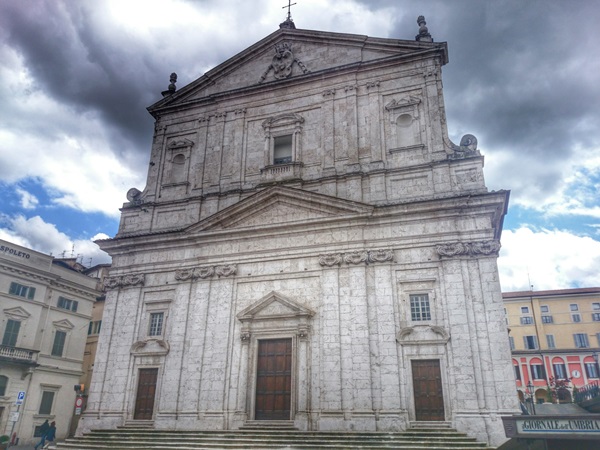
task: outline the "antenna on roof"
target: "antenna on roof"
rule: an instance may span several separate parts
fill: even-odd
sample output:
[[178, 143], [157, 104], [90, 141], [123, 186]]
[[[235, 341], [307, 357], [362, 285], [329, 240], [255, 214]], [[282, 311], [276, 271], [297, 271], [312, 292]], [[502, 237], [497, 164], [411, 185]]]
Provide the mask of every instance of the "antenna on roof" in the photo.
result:
[[296, 28], [294, 23], [291, 17], [291, 6], [296, 5], [296, 3], [291, 3], [292, 0], [288, 0], [288, 5], [281, 8], [283, 9], [287, 8], [288, 10], [287, 16], [286, 20], [282, 23], [280, 25], [280, 29], [285, 28], [291, 29], [295, 29]]
[[74, 247], [75, 247], [73, 243], [72, 245], [71, 254], [71, 258], [75, 256]]

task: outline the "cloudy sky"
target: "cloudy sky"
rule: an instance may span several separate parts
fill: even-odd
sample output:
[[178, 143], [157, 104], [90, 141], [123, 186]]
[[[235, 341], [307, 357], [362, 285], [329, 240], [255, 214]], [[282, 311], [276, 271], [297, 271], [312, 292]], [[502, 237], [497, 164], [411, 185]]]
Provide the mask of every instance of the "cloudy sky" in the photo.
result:
[[[116, 234], [120, 208], [130, 187], [144, 188], [154, 121], [144, 108], [158, 100], [168, 84], [170, 72], [177, 72], [179, 89], [216, 65], [278, 29], [286, 14], [285, 0], [0, 0], [0, 238], [54, 255], [81, 255], [84, 265], [108, 261], [92, 240]], [[551, 289], [600, 286], [600, 56], [600, 2], [596, 0], [295, 0], [291, 16], [299, 28], [412, 40], [417, 33], [416, 17], [423, 14], [434, 40], [449, 42], [450, 63], [443, 70], [449, 132], [455, 143], [467, 132], [476, 135], [485, 158], [485, 178], [489, 189], [511, 189], [510, 208], [505, 223], [499, 264], [503, 291]]]

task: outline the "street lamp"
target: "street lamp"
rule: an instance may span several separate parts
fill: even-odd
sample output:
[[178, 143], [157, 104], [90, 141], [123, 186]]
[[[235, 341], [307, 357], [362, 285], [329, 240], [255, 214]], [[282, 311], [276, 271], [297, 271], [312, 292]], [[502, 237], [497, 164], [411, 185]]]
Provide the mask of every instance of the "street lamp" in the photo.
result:
[[532, 383], [530, 379], [528, 383], [526, 386], [528, 395], [529, 393], [530, 400], [532, 407], [532, 414], [536, 416], [535, 405], [535, 400], [534, 396], [535, 392], [535, 387]]

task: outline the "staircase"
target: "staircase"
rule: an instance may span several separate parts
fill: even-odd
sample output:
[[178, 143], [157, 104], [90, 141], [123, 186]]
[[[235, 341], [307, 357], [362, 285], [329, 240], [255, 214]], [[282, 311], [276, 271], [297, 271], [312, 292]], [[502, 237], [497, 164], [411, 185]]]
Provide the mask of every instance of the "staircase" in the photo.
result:
[[449, 428], [419, 428], [409, 429], [403, 432], [353, 432], [331, 431], [298, 431], [288, 424], [276, 424], [270, 429], [266, 429], [260, 424], [249, 423], [242, 430], [226, 431], [176, 431], [136, 428], [129, 426], [113, 430], [95, 430], [81, 437], [72, 438], [57, 444], [57, 450], [103, 450], [107, 449], [130, 450], [161, 450], [166, 449], [189, 450], [216, 449], [272, 449], [291, 450], [350, 449], [456, 450], [483, 449], [492, 450], [486, 444], [478, 442], [465, 434]]

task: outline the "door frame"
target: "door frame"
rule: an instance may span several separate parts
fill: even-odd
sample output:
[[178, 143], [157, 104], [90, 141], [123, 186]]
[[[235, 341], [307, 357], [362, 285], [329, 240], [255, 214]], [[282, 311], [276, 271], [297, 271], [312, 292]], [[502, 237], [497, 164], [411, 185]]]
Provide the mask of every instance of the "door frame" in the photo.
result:
[[255, 403], [254, 408], [254, 420], [270, 420], [268, 419], [256, 419], [256, 403], [257, 393], [256, 391], [258, 383], [258, 361], [260, 344], [270, 341], [288, 341], [290, 346], [290, 383], [289, 387], [290, 391], [289, 419], [278, 419], [281, 420], [291, 420], [292, 414], [292, 408], [293, 386], [292, 381], [294, 378], [294, 342], [293, 338], [274, 338], [262, 339], [258, 338], [256, 342], [256, 361], [255, 384], [255, 388], [254, 399]]
[[298, 373], [297, 368], [298, 368], [297, 357], [298, 353], [297, 348], [297, 335], [289, 333], [266, 333], [252, 336], [250, 346], [250, 352], [251, 364], [249, 364], [248, 385], [248, 409], [247, 413], [250, 420], [256, 420], [255, 414], [256, 412], [256, 395], [258, 376], [258, 351], [259, 341], [282, 339], [291, 339], [292, 352], [291, 359], [291, 384], [290, 388], [291, 392], [290, 403], [290, 416], [289, 420], [293, 421], [295, 417], [297, 400]]
[[[134, 367], [135, 373], [135, 377], [134, 382], [135, 390], [133, 390], [132, 403], [131, 401], [130, 420], [153, 420], [156, 416], [160, 397], [161, 375], [161, 365], [137, 365]], [[140, 370], [145, 369], [157, 369], [157, 376], [155, 388], [155, 393], [152, 417], [152, 419], [134, 419], [135, 415], [138, 391], [139, 387], [140, 377]]]
[[413, 379], [412, 365], [413, 361], [432, 360], [438, 360], [440, 369], [440, 379], [442, 391], [442, 398], [444, 406], [444, 420], [440, 421], [441, 422], [447, 421], [450, 409], [448, 394], [448, 387], [446, 378], [447, 372], [447, 368], [444, 357], [438, 354], [434, 354], [430, 355], [425, 355], [418, 357], [413, 357], [409, 358], [409, 363], [407, 373], [407, 378], [409, 382], [409, 390], [407, 398], [409, 406], [410, 421], [417, 421], [416, 414], [415, 394], [414, 377]]

